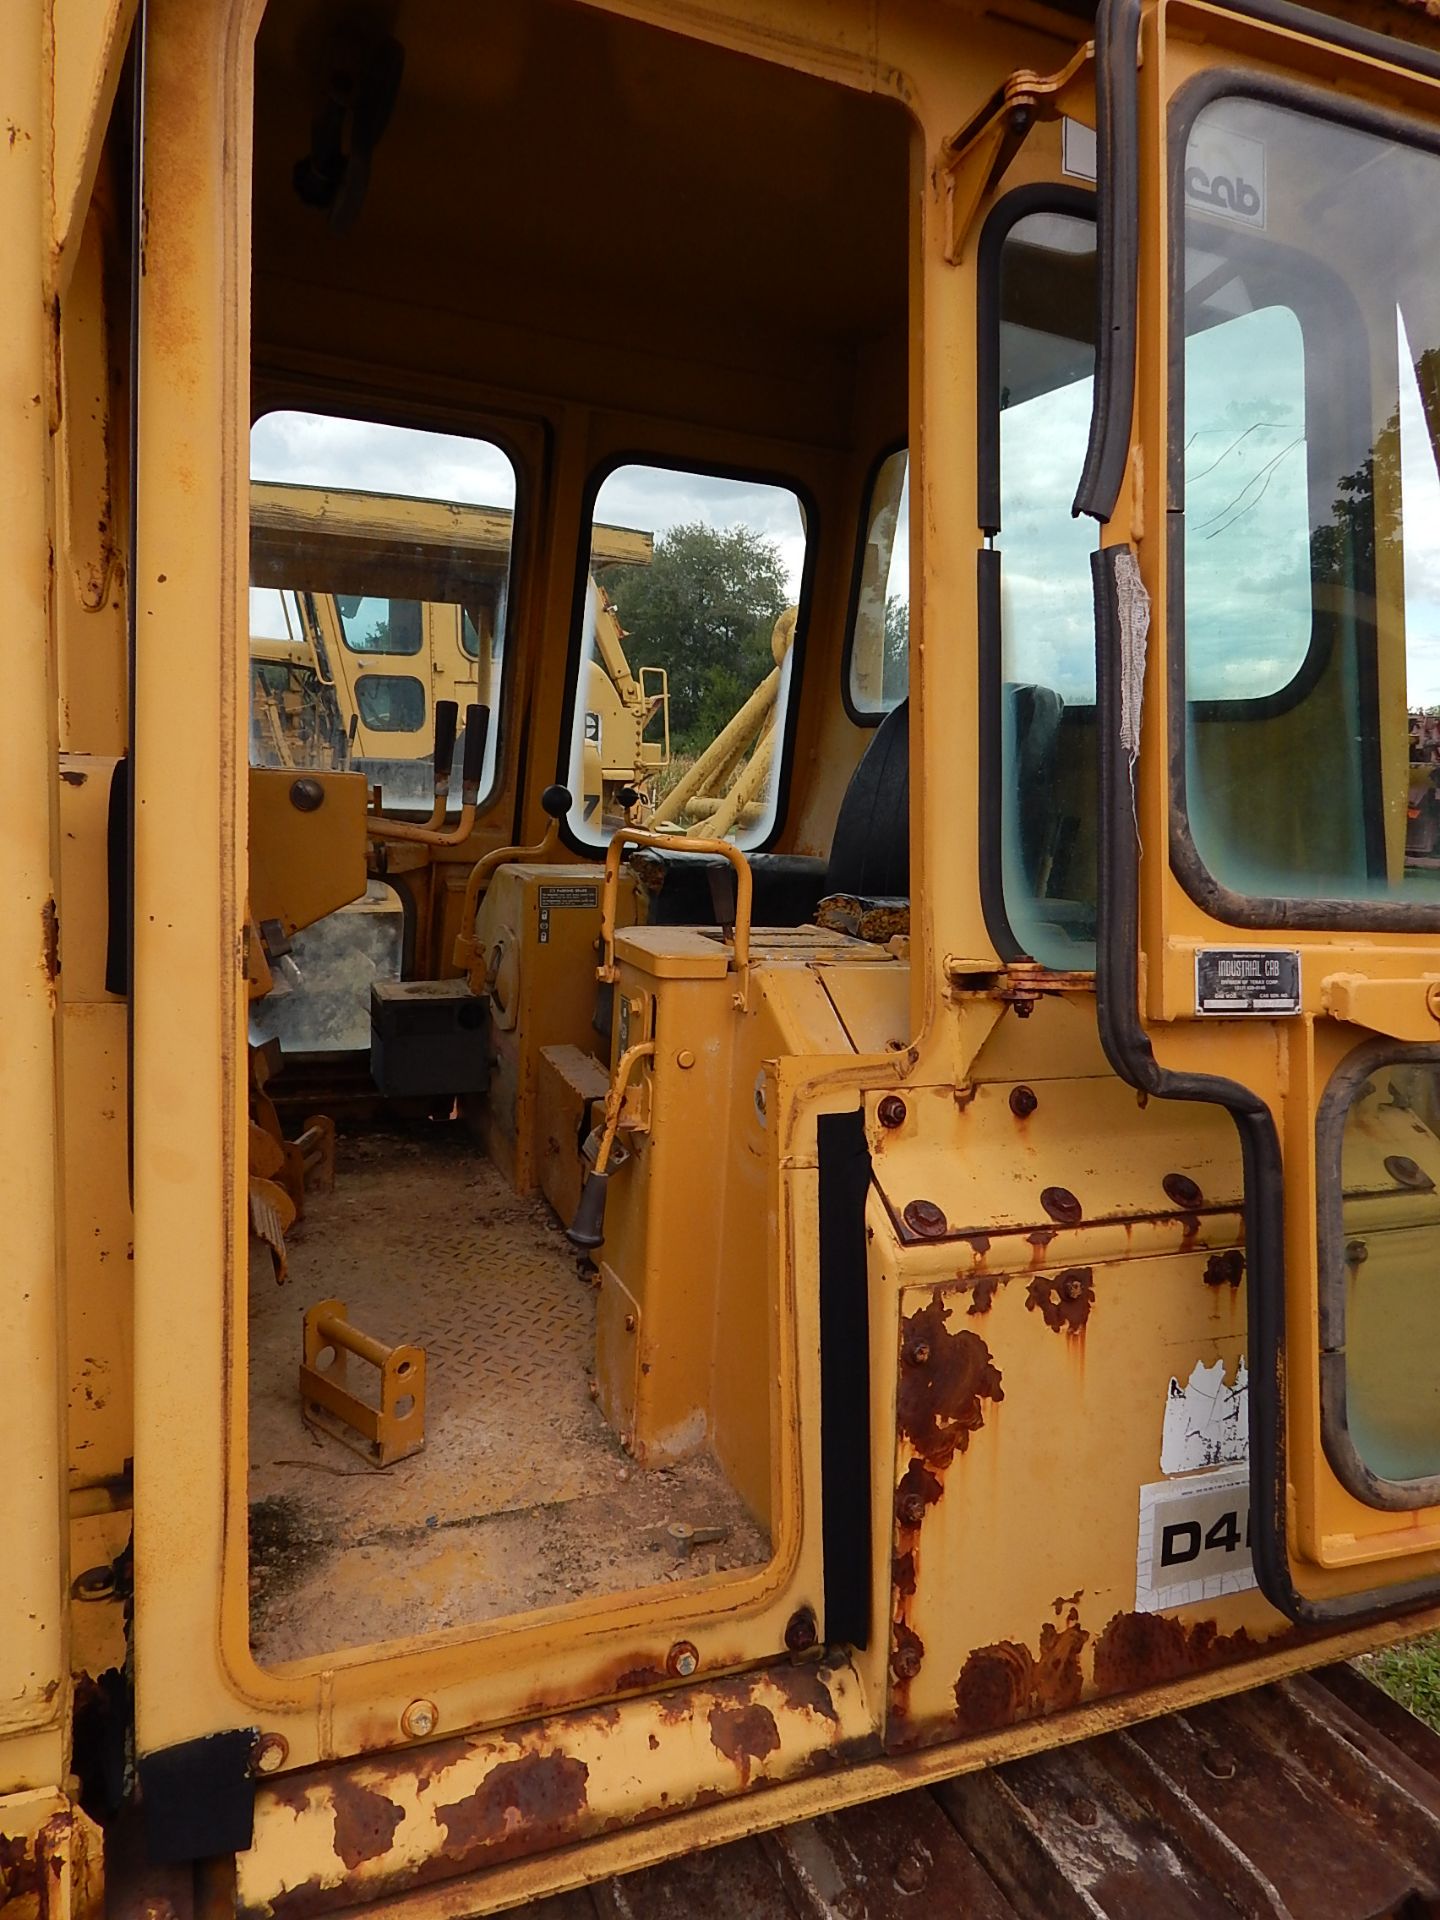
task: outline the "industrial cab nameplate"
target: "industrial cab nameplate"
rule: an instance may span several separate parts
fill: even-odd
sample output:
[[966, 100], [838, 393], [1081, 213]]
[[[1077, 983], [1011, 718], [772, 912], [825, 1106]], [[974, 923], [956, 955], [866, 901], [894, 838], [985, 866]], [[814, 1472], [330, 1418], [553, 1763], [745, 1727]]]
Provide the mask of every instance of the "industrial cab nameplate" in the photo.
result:
[[1246, 949], [1199, 949], [1195, 955], [1196, 1014], [1273, 1017], [1295, 1015], [1300, 1011], [1300, 956], [1298, 950], [1270, 948]]

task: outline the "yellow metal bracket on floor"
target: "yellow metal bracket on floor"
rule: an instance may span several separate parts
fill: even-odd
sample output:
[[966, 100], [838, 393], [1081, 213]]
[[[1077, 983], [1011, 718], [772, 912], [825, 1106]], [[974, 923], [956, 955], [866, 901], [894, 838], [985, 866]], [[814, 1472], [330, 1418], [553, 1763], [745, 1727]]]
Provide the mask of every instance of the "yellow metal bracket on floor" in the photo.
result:
[[[387, 1346], [350, 1324], [346, 1303], [334, 1299], [320, 1302], [306, 1311], [300, 1384], [305, 1424], [341, 1441], [380, 1469], [421, 1450], [425, 1443], [426, 1351], [415, 1345]], [[380, 1404], [376, 1408], [351, 1391], [347, 1370], [352, 1356], [374, 1365], [380, 1376]]]

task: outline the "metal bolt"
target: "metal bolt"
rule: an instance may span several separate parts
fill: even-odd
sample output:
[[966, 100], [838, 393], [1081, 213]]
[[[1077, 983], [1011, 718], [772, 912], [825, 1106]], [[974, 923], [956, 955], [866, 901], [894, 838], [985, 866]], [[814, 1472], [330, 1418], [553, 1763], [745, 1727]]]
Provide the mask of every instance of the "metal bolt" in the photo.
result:
[[883, 1097], [878, 1103], [877, 1117], [881, 1126], [888, 1129], [898, 1128], [904, 1123], [907, 1113], [906, 1103], [899, 1095], [890, 1094]]
[[624, 1327], [627, 1332], [634, 1332], [636, 1325], [636, 1317], [634, 1313], [627, 1313], [624, 1318]]
[[1009, 1102], [1011, 1110], [1018, 1118], [1028, 1118], [1038, 1107], [1038, 1097], [1032, 1088], [1026, 1085], [1017, 1085], [1010, 1091]]
[[696, 1057], [693, 1051], [684, 1048], [677, 1054], [676, 1059], [677, 1066], [685, 1071], [694, 1067]]
[[1206, 1751], [1201, 1759], [1205, 1771], [1217, 1780], [1228, 1780], [1234, 1777], [1237, 1770], [1237, 1765], [1233, 1757], [1219, 1749], [1212, 1748]]
[[1081, 1796], [1076, 1796], [1069, 1804], [1068, 1811], [1071, 1819], [1078, 1825], [1084, 1827], [1094, 1827], [1098, 1821], [1098, 1811], [1093, 1801]]
[[292, 783], [289, 794], [290, 802], [297, 810], [307, 813], [316, 811], [324, 804], [325, 790], [319, 781], [307, 776], [297, 779]]
[[914, 1235], [924, 1238], [941, 1238], [948, 1230], [948, 1222], [945, 1214], [939, 1206], [927, 1199], [916, 1199], [907, 1204], [903, 1212], [903, 1221]]
[[113, 1566], [104, 1564], [87, 1568], [76, 1576], [72, 1583], [71, 1594], [78, 1600], [90, 1602], [102, 1601], [111, 1598], [116, 1590], [116, 1578]]
[[1417, 1190], [1431, 1190], [1435, 1184], [1432, 1178], [1409, 1156], [1393, 1155], [1385, 1157], [1384, 1164], [1385, 1170], [1400, 1185]]
[[818, 1629], [815, 1615], [809, 1607], [802, 1607], [792, 1615], [785, 1629], [785, 1645], [791, 1653], [804, 1653], [814, 1648], [818, 1638]]
[[251, 1746], [251, 1771], [266, 1774], [278, 1771], [288, 1756], [288, 1740], [278, 1732], [261, 1734]]
[[1072, 1301], [1081, 1298], [1085, 1291], [1086, 1283], [1085, 1277], [1078, 1270], [1069, 1270], [1057, 1279], [1057, 1288], [1062, 1297]]
[[895, 1865], [893, 1876], [897, 1888], [903, 1893], [912, 1894], [923, 1890], [928, 1880], [930, 1861], [929, 1855], [917, 1845], [911, 1845], [902, 1852]]
[[1074, 1226], [1080, 1222], [1083, 1212], [1080, 1201], [1073, 1193], [1062, 1187], [1048, 1187], [1042, 1190], [1040, 1201], [1043, 1210], [1061, 1226]]
[[1238, 1249], [1229, 1249], [1211, 1255], [1207, 1262], [1203, 1278], [1206, 1285], [1217, 1288], [1226, 1285], [1237, 1288], [1244, 1276], [1245, 1264], [1243, 1253]]
[[423, 1738], [433, 1732], [438, 1724], [438, 1710], [434, 1703], [427, 1699], [417, 1699], [410, 1703], [401, 1715], [401, 1729], [408, 1738]]
[[918, 1675], [922, 1662], [921, 1652], [916, 1646], [907, 1643], [896, 1648], [892, 1654], [890, 1663], [892, 1672], [897, 1679], [904, 1681], [912, 1680]]
[[1202, 1206], [1204, 1197], [1202, 1190], [1194, 1180], [1182, 1173], [1170, 1172], [1162, 1178], [1162, 1186], [1166, 1195], [1177, 1207], [1190, 1211]]
[[931, 1349], [929, 1343], [923, 1339], [914, 1341], [905, 1347], [904, 1357], [907, 1364], [917, 1366], [927, 1366], [931, 1356]]
[[667, 1672], [676, 1677], [688, 1678], [696, 1672], [699, 1662], [698, 1649], [689, 1641], [681, 1641], [672, 1646], [667, 1656], [666, 1664]]
[[1345, 1262], [1351, 1266], [1358, 1266], [1368, 1261], [1368, 1245], [1364, 1240], [1356, 1239], [1348, 1242], [1345, 1249]]
[[905, 1491], [898, 1496], [896, 1504], [897, 1517], [903, 1526], [912, 1527], [920, 1525], [924, 1519], [925, 1503], [921, 1495], [913, 1491]]

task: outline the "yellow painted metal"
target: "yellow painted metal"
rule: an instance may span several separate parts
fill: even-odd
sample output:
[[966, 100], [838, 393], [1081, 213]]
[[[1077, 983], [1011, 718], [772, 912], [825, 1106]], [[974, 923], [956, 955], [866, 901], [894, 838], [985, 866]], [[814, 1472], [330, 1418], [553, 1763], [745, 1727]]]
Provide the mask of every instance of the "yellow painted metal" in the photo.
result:
[[[249, 844], [249, 905], [256, 924], [278, 921], [288, 936], [364, 895], [367, 883], [364, 849], [367, 790], [363, 774], [251, 767], [248, 776], [250, 837]], [[298, 806], [296, 787], [305, 788]]]
[[[331, 1299], [313, 1305], [305, 1312], [299, 1390], [307, 1422], [321, 1432], [336, 1434], [378, 1468], [386, 1468], [422, 1449], [425, 1439], [426, 1354], [422, 1348], [411, 1344], [387, 1345], [352, 1325], [345, 1302]], [[352, 1387], [348, 1361], [351, 1356], [369, 1363], [380, 1375], [378, 1406]]]
[[51, 632], [52, 435], [56, 422], [57, 365], [50, 315], [47, 52], [42, 11], [25, 5], [0, 13], [0, 121], [8, 130], [0, 154], [0, 462], [0, 629], [5, 633], [8, 742], [0, 761], [0, 803], [9, 836], [6, 912], [0, 918], [0, 973], [5, 995], [0, 1114], [0, 1198], [6, 1222], [6, 1258], [0, 1288], [0, 1349], [15, 1361], [0, 1407], [0, 1452], [5, 1460], [7, 1550], [0, 1574], [0, 1791], [60, 1785], [67, 1771], [69, 1693], [65, 1611], [63, 1234], [57, 920], [56, 683]]

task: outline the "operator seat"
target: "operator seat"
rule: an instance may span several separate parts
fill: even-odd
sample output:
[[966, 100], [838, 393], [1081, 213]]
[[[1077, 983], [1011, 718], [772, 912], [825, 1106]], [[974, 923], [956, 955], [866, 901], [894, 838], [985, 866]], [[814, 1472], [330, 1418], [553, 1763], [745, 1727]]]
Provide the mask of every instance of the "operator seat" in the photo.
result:
[[904, 899], [909, 895], [909, 719], [908, 697], [887, 714], [877, 727], [851, 777], [840, 806], [825, 874], [824, 895], [847, 894], [865, 898]]

